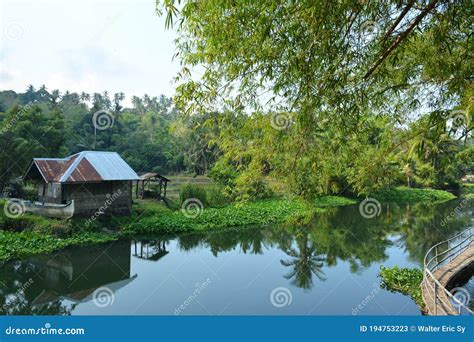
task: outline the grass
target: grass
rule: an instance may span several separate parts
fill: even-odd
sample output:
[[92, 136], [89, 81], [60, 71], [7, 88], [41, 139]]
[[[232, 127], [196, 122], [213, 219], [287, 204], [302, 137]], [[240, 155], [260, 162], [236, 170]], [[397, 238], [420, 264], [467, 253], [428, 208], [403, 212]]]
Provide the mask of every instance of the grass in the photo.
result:
[[403, 187], [399, 187], [392, 189], [383, 191], [373, 196], [378, 200], [384, 202], [411, 203], [421, 202], [438, 203], [444, 202], [452, 199], [456, 198], [456, 196], [446, 191], [433, 189], [422, 189]]
[[419, 269], [400, 268], [397, 266], [390, 268], [382, 266], [381, 267], [379, 274], [382, 279], [382, 286], [387, 289], [393, 292], [398, 292], [411, 297], [423, 311], [425, 305], [422, 297], [420, 285], [423, 279], [423, 272]]

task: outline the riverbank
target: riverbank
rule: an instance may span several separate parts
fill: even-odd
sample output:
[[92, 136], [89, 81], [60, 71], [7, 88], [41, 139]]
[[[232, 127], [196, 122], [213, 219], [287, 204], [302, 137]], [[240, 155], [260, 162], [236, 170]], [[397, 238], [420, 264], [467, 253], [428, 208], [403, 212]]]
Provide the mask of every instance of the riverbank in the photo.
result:
[[[158, 202], [151, 200], [137, 200], [133, 207], [133, 211], [131, 217], [116, 217], [101, 221], [93, 221], [84, 219], [62, 220], [51, 219], [25, 214], [15, 218], [6, 217], [2, 210], [0, 214], [0, 261], [9, 259], [20, 258], [39, 253], [49, 253], [72, 245], [100, 243], [113, 240], [126, 236], [215, 230], [229, 227], [260, 226], [277, 223], [286, 223], [292, 225], [304, 225], [310, 222], [317, 213], [335, 207], [356, 204], [358, 200], [337, 196], [323, 196], [310, 201], [298, 199], [273, 199], [215, 207], [201, 207], [173, 210]], [[456, 196], [444, 191], [427, 189], [396, 188], [374, 197], [383, 202], [390, 200], [398, 203], [431, 202], [435, 203], [451, 199]], [[115, 230], [114, 235], [103, 230], [111, 228]], [[4, 202], [0, 201], [0, 205], [4, 207]]]

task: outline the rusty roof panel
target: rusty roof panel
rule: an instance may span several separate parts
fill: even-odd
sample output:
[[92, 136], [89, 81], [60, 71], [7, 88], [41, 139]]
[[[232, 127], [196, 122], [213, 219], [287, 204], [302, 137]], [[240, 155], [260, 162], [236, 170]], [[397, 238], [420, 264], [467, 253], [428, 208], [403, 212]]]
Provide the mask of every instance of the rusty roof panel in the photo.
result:
[[84, 158], [79, 162], [65, 182], [69, 183], [80, 182], [99, 182], [103, 180], [101, 176], [97, 172], [87, 159]]
[[113, 181], [122, 180], [137, 180], [138, 176], [132, 168], [115, 152], [85, 151], [63, 159], [53, 158], [34, 158], [33, 163], [37, 168], [46, 182], [59, 182], [64, 183], [87, 182]]
[[73, 157], [68, 160], [66, 159], [52, 159], [54, 158], [49, 159], [45, 158], [43, 159], [37, 158], [39, 159], [34, 159], [34, 162], [40, 172], [43, 176], [47, 182], [58, 182], [63, 173], [67, 170], [76, 158], [74, 155]]

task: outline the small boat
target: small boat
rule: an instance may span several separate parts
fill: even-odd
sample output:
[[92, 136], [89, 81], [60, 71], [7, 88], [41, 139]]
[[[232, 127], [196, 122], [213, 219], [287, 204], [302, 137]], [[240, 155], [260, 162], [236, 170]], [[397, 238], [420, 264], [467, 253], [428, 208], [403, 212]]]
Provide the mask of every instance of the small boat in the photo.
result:
[[22, 201], [25, 207], [25, 211], [33, 214], [47, 217], [67, 219], [73, 217], [75, 209], [74, 204], [74, 200], [66, 204], [61, 204], [47, 203], [28, 201]]

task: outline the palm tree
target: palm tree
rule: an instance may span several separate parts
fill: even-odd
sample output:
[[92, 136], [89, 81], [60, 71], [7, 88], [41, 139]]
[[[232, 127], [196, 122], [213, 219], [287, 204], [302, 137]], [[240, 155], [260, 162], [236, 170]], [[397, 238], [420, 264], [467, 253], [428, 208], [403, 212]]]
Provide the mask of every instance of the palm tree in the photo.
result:
[[61, 95], [59, 90], [57, 89], [56, 89], [52, 91], [51, 96], [51, 102], [54, 104], [52, 105], [56, 105], [58, 100], [59, 99]]
[[292, 270], [283, 277], [289, 279], [295, 278], [291, 282], [296, 286], [305, 289], [311, 289], [313, 286], [313, 274], [320, 280], [325, 281], [323, 269], [322, 268], [326, 259], [323, 255], [317, 253], [316, 247], [310, 239], [308, 233], [299, 231], [296, 235], [296, 243], [298, 247], [297, 249], [290, 247], [285, 250], [285, 253], [293, 258], [289, 260], [280, 260], [281, 264], [286, 267], [292, 267]]
[[80, 95], [81, 102], [82, 101], [85, 105], [85, 103], [90, 101], [90, 94], [86, 93], [87, 92], [82, 92]]

